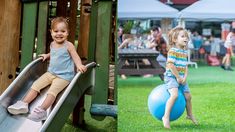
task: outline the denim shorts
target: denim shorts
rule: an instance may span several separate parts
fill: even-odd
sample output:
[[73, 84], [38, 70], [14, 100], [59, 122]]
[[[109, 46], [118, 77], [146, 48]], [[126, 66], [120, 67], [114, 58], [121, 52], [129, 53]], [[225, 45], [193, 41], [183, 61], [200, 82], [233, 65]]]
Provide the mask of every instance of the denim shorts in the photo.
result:
[[167, 89], [176, 88], [177, 88], [183, 92], [185, 93], [186, 92], [190, 92], [189, 87], [187, 83], [185, 84], [179, 84], [175, 78], [165, 76], [164, 79], [164, 81], [166, 85]]

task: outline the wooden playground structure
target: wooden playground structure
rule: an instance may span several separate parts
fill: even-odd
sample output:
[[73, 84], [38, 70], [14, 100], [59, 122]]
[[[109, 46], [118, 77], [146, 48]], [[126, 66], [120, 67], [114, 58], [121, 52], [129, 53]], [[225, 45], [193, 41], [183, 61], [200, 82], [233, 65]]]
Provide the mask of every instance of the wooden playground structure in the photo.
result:
[[[40, 54], [49, 52], [49, 45], [51, 41], [51, 38], [49, 30], [50, 26], [50, 20], [55, 17], [60, 16], [68, 18], [70, 30], [69, 41], [77, 45], [77, 51], [84, 63], [95, 62], [99, 65], [95, 69], [94, 86], [87, 88], [83, 96], [78, 101], [73, 113], [73, 123], [77, 125], [82, 125], [84, 122], [84, 102], [85, 94], [88, 94], [92, 96], [91, 104], [94, 104], [94, 112], [97, 107], [108, 107], [107, 103], [116, 106], [117, 104], [117, 91], [116, 84], [117, 80], [115, 67], [117, 55], [115, 44], [117, 1], [115, 0], [35, 0], [0, 0], [0, 28], [3, 34], [0, 37], [1, 42], [0, 47], [0, 93], [3, 93], [11, 83], [24, 68], [28, 64], [36, 58]], [[94, 114], [93, 117], [98, 120], [102, 120], [107, 115], [101, 114]]]

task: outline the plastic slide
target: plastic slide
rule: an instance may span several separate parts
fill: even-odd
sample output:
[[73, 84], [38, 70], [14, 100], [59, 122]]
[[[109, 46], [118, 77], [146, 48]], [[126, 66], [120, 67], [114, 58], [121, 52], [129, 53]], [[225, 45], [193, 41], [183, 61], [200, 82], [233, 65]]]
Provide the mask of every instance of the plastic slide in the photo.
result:
[[[35, 122], [28, 119], [27, 118], [28, 115], [12, 115], [8, 113], [6, 108], [10, 105], [14, 103], [18, 100], [24, 97], [34, 81], [44, 73], [46, 72], [47, 66], [46, 62], [42, 62], [42, 58], [38, 58], [26, 66], [23, 70], [17, 77], [10, 85], [0, 97], [0, 131], [9, 132], [42, 132], [46, 131], [50, 132], [55, 131], [60, 131], [76, 104], [80, 98], [88, 88], [92, 88], [94, 81], [94, 68], [96, 64], [93, 62], [86, 65], [88, 69], [86, 73], [82, 74], [78, 72], [73, 79], [66, 89], [62, 92], [60, 94], [57, 98], [56, 103], [47, 111], [48, 115], [47, 119], [42, 122]], [[46, 92], [48, 88], [44, 89], [38, 97], [31, 103], [29, 107], [31, 112], [35, 106], [40, 105], [46, 96]]]

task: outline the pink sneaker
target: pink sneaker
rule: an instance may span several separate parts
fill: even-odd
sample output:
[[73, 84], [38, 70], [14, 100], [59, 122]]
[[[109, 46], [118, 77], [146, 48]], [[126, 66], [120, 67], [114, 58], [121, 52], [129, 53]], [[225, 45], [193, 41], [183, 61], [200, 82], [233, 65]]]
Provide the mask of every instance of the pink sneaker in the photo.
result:
[[39, 107], [38, 107], [34, 109], [32, 113], [28, 116], [28, 120], [29, 119], [33, 121], [37, 122], [41, 121], [46, 120], [47, 116], [47, 112], [43, 109]]

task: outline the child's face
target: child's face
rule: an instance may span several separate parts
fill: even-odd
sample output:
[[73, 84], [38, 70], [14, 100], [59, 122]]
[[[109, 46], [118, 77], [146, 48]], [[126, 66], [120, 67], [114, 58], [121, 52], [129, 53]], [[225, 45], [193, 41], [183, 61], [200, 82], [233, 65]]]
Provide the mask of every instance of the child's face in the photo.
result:
[[176, 41], [176, 46], [183, 47], [187, 46], [189, 40], [188, 36], [187, 36], [185, 31], [181, 30], [178, 35]]
[[67, 40], [68, 34], [68, 30], [66, 24], [61, 22], [62, 23], [57, 23], [51, 31], [51, 35], [53, 39], [56, 43], [60, 44], [64, 43], [65, 40]]

